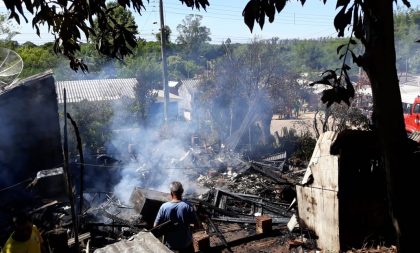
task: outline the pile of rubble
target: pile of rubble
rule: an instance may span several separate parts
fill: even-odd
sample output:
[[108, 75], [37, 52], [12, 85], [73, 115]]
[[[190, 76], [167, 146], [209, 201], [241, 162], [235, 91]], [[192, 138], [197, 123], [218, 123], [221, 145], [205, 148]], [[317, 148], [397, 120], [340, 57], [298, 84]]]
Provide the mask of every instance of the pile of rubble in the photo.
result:
[[[216, 154], [212, 150], [200, 149], [191, 149], [181, 158], [172, 163], [176, 166], [182, 167], [196, 185], [210, 190], [202, 194], [193, 193], [185, 196], [188, 201], [195, 206], [198, 215], [204, 226], [201, 230], [195, 231], [196, 248], [206, 247], [212, 251], [231, 250], [264, 238], [281, 238], [286, 242], [300, 236], [301, 233], [289, 233], [286, 226], [295, 211], [294, 207], [290, 205], [295, 195], [294, 185], [303, 175], [301, 170], [290, 170], [286, 163], [286, 153], [280, 153], [251, 162], [235, 152], [223, 152]], [[143, 186], [134, 188], [129, 203], [123, 203], [113, 192], [83, 192], [83, 209], [78, 211], [77, 220], [72, 219], [69, 203], [62, 198], [58, 201], [49, 201], [45, 199], [39, 199], [39, 203], [48, 203], [30, 211], [38, 218], [34, 220], [44, 233], [51, 252], [69, 252], [78, 243], [81, 248], [99, 253], [114, 251], [105, 245], [119, 243], [117, 247], [129, 248], [139, 242], [142, 246], [146, 242], [156, 248], [162, 247], [148, 235], [148, 231], [158, 236], [158, 232], [151, 229], [154, 218], [161, 204], [168, 200], [168, 194], [149, 189]], [[62, 172], [58, 173], [44, 173], [45, 180], [58, 178], [62, 181]], [[78, 231], [74, 230], [74, 222], [77, 222]], [[151, 169], [143, 168], [142, 172]], [[52, 192], [56, 194], [62, 194], [62, 192]]]

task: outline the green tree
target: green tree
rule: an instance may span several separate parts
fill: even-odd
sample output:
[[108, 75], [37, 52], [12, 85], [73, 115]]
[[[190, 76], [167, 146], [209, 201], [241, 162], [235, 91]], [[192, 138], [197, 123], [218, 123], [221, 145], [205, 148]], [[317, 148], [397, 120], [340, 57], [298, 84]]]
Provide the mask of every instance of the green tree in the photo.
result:
[[134, 54], [125, 59], [124, 64], [118, 63], [117, 66], [117, 76], [128, 78], [136, 77], [138, 82], [134, 88], [135, 98], [133, 102], [130, 106], [132, 111], [136, 116], [138, 122], [142, 124], [147, 124], [148, 120], [149, 110], [151, 106], [155, 101], [157, 95], [156, 90], [161, 89], [162, 85], [161, 59], [160, 56], [160, 42], [151, 42], [139, 41], [138, 45]]
[[[125, 41], [122, 37], [118, 38], [118, 30], [123, 28], [126, 34], [122, 34], [122, 36], [130, 36], [138, 34], [137, 25], [136, 25], [134, 17], [131, 12], [120, 5], [116, 2], [110, 2], [106, 4], [107, 12], [102, 18], [98, 15], [94, 21], [94, 32], [91, 33], [91, 40], [95, 42], [96, 45], [102, 45], [99, 47], [97, 47], [98, 51], [105, 55], [109, 55], [108, 50], [113, 50], [112, 45], [116, 39], [125, 44], [125, 46], [117, 51], [112, 53], [113, 56], [120, 59], [124, 57], [124, 55], [130, 54], [132, 53], [131, 49], [137, 45], [135, 44], [130, 44]], [[103, 30], [103, 27], [108, 25], [110, 29]]]
[[14, 26], [5, 14], [0, 14], [0, 35], [2, 38], [3, 36], [5, 41], [10, 41], [15, 35], [19, 34], [16, 27]]
[[215, 123], [215, 130], [217, 128], [222, 139], [230, 135], [239, 128], [245, 117], [248, 112], [258, 111], [258, 117], [252, 124], [258, 124], [261, 131], [261, 135], [259, 141], [265, 145], [270, 143], [270, 125], [272, 116], [274, 111], [284, 107], [293, 107], [293, 101], [298, 100], [300, 87], [297, 82], [298, 76], [286, 67], [286, 63], [282, 58], [284, 48], [278, 39], [270, 40], [254, 40], [252, 44], [238, 45], [225, 44], [226, 51], [226, 55], [215, 64], [214, 77], [212, 75], [200, 88], [198, 101], [208, 108], [209, 113]]
[[[166, 43], [170, 43], [170, 37], [172, 32], [169, 26], [165, 25], [164, 32], [165, 39]], [[156, 41], [160, 42], [161, 40], [161, 32], [157, 33], [156, 34]]]
[[[77, 123], [81, 137], [83, 143], [88, 150], [95, 152], [99, 148], [104, 147], [107, 142], [110, 141], [111, 135], [110, 131], [111, 119], [113, 115], [112, 107], [111, 103], [107, 102], [93, 103], [85, 100], [78, 103], [70, 104], [69, 103], [68, 110], [72, 117]], [[74, 138], [70, 144], [75, 153], [76, 147], [76, 142]]]
[[21, 57], [24, 63], [24, 67], [20, 76], [22, 78], [24, 78], [45, 71], [49, 69], [54, 69], [60, 61], [60, 58], [55, 55], [52, 51], [52, 49], [45, 49], [41, 47], [23, 46], [16, 49], [17, 52]]
[[177, 29], [179, 34], [177, 38], [177, 43], [181, 44], [185, 53], [188, 57], [193, 59], [197, 58], [200, 54], [200, 49], [201, 51], [203, 45], [211, 40], [210, 35], [210, 29], [206, 27], [201, 25], [201, 22], [204, 16], [191, 14], [185, 17], [182, 21], [182, 24], [178, 24]]
[[186, 79], [192, 78], [202, 70], [202, 67], [198, 65], [195, 61], [183, 59], [181, 56], [177, 55], [172, 55], [167, 58], [168, 62], [169, 76], [170, 80], [178, 80], [188, 78]]
[[[22, 17], [28, 22], [23, 10], [25, 8], [28, 12], [33, 13], [32, 24], [38, 35], [40, 34], [40, 25], [46, 25], [55, 37], [54, 52], [64, 54], [70, 61], [70, 67], [74, 70], [87, 70], [85, 64], [75, 55], [80, 49], [80, 42], [82, 38], [82, 34], [88, 37], [92, 34], [101, 39], [96, 40], [96, 47], [99, 52], [111, 57], [123, 58], [132, 53], [131, 48], [136, 46], [137, 37], [132, 27], [127, 25], [123, 19], [119, 20], [112, 18], [113, 7], [109, 7], [106, 0], [74, 1], [70, 0], [50, 1], [43, 0], [39, 1], [29, 0], [21, 1], [7, 0], [3, 0], [6, 7], [10, 12], [10, 17], [20, 23]], [[144, 6], [142, 0], [129, 0], [127, 1], [118, 1], [118, 5], [127, 11], [130, 7], [140, 13]], [[95, 26], [94, 17], [96, 17], [98, 28], [101, 34], [95, 33]], [[108, 36], [112, 36], [113, 40], [107, 40]]]
[[410, 10], [406, 11], [398, 10], [394, 16], [395, 38], [396, 47], [397, 65], [397, 69], [401, 72], [407, 72], [416, 74], [420, 73], [420, 44], [413, 42], [420, 38], [420, 12], [417, 8], [417, 10]]

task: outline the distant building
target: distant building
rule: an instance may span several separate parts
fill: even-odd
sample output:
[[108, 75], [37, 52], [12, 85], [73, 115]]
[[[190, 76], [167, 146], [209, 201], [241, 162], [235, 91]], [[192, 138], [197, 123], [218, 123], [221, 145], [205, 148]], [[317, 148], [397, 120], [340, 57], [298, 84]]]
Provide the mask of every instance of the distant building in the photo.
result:
[[[413, 103], [414, 99], [418, 96], [420, 95], [420, 75], [408, 75], [404, 73], [400, 73], [399, 76], [399, 85], [401, 94], [402, 102], [406, 104], [410, 104]], [[356, 91], [367, 96], [372, 96], [372, 93], [370, 85], [364, 85], [363, 87], [359, 87]]]
[[180, 81], [178, 87], [178, 93], [182, 100], [179, 105], [180, 116], [181, 115], [187, 120], [192, 120], [194, 116], [193, 117], [194, 111], [193, 105], [194, 101], [194, 97], [197, 91], [199, 84], [200, 86], [201, 79], [186, 79]]
[[[77, 103], [83, 101], [95, 102], [106, 101], [116, 101], [125, 98], [134, 99], [135, 95], [134, 88], [138, 83], [136, 78], [123, 78], [119, 79], [108, 79], [86, 80], [62, 81], [57, 81], [55, 84], [59, 105], [64, 103], [64, 87], [66, 90], [66, 95], [67, 103]], [[168, 112], [171, 117], [178, 117], [178, 103], [182, 101], [182, 98], [174, 94], [170, 93], [169, 98]], [[163, 113], [163, 107], [164, 95], [163, 90], [157, 90], [157, 95], [155, 104], [151, 108], [151, 113], [156, 114]]]

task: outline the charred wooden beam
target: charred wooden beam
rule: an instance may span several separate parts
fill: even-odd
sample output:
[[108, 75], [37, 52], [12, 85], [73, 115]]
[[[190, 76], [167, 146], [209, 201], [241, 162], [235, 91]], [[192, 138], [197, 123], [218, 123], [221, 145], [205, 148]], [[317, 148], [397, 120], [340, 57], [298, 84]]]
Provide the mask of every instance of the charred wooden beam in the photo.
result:
[[233, 198], [237, 199], [250, 204], [252, 205], [252, 204], [256, 206], [261, 207], [274, 213], [281, 214], [282, 214], [286, 211], [285, 210], [274, 205], [268, 203], [264, 203], [263, 201], [251, 199], [246, 198], [234, 193], [229, 192], [221, 190], [222, 189], [217, 189], [219, 193], [219, 197], [220, 199], [221, 195], [226, 195]]
[[200, 212], [202, 207], [206, 212], [207, 213], [217, 213], [233, 217], [237, 217], [238, 215], [238, 213], [228, 211], [224, 209], [214, 206], [211, 204], [201, 200], [195, 199], [188, 199], [188, 201], [192, 204], [197, 207], [199, 213]]
[[279, 206], [289, 207], [290, 205], [290, 203], [274, 202], [272, 200], [263, 198], [259, 196], [255, 195], [240, 193], [234, 193], [237, 194], [239, 196], [246, 197], [244, 198], [252, 199], [258, 201], [264, 205], [268, 205]]
[[125, 225], [131, 228], [131, 229], [139, 232], [139, 230], [137, 227], [138, 224], [136, 224], [134, 223], [121, 218], [116, 215], [110, 213], [105, 210], [102, 209], [97, 213], [101, 214], [106, 217], [112, 220], [114, 223], [121, 224]]
[[151, 229], [150, 231], [154, 236], [158, 238], [159, 237], [163, 235], [168, 231], [170, 231], [173, 227], [174, 226], [178, 224], [179, 223], [175, 223], [171, 221], [173, 220], [169, 220], [165, 222], [156, 226]]
[[[211, 218], [212, 220], [217, 221], [227, 222], [238, 223], [243, 223], [256, 224], [256, 217], [252, 216], [248, 217], [232, 217], [222, 216], [220, 217], [215, 217]], [[291, 218], [277, 217], [273, 217], [272, 219], [272, 223], [275, 224], [287, 224], [290, 219]]]
[[58, 203], [58, 202], [59, 201], [55, 200], [42, 206], [38, 208], [34, 209], [33, 210], [28, 213], [31, 214], [32, 214], [40, 211], [54, 205]]
[[[75, 205], [73, 190], [72, 183], [71, 174], [69, 170], [69, 162], [68, 141], [67, 120], [66, 116], [64, 120], [63, 133], [64, 137], [63, 148], [63, 155], [64, 159], [63, 168], [67, 186], [67, 192], [69, 199], [71, 210], [71, 214], [73, 223], [73, 227], [75, 238], [75, 249], [76, 253], [80, 252], [78, 236], [78, 217], [76, 216]], [[67, 113], [67, 108], [66, 89], [63, 90], [64, 100], [64, 115], [68, 114]]]
[[76, 135], [77, 147], [79, 153], [80, 159], [80, 191], [79, 196], [80, 194], [79, 205], [79, 215], [82, 215], [83, 209], [83, 204], [84, 198], [83, 200], [84, 184], [84, 166], [85, 162], [84, 159], [82, 143], [80, 135], [79, 129], [76, 122], [73, 119], [69, 113], [67, 113], [67, 117], [70, 121], [74, 129], [75, 135]]
[[293, 180], [289, 178], [286, 177], [280, 173], [276, 173], [272, 172], [278, 170], [278, 168], [277, 167], [262, 163], [253, 161], [252, 164], [251, 169], [252, 169], [272, 179], [276, 182], [280, 184], [289, 185], [295, 185], [298, 183]]
[[127, 224], [123, 224], [115, 223], [111, 224], [103, 223], [94, 222], [90, 222], [85, 224], [88, 226], [105, 227], [113, 227], [117, 228], [126, 227], [130, 228], [134, 226], [134, 227], [138, 228], [142, 228], [146, 226], [146, 224], [138, 224], [131, 226]]
[[[91, 236], [90, 232], [88, 232], [86, 233], [81, 234], [78, 236], [78, 240], [81, 241], [85, 240], [90, 238]], [[70, 247], [75, 244], [76, 241], [75, 238], [70, 238], [67, 243], [69, 247]]]
[[221, 233], [217, 226], [214, 223], [211, 219], [208, 219], [208, 223], [210, 226], [214, 231], [218, 237], [219, 237], [223, 244], [225, 246], [228, 251], [232, 253], [233, 252], [228, 244], [228, 243], [225, 238], [223, 234], [224, 233]]
[[[271, 237], [280, 235], [283, 232], [280, 230], [274, 230], [269, 233], [265, 234], [258, 234], [252, 235], [242, 238], [228, 242], [227, 245], [230, 247], [234, 247], [243, 244], [253, 241], [262, 239], [263, 238]], [[222, 250], [227, 246], [224, 245], [217, 245], [219, 246], [212, 247], [210, 248], [210, 252], [218, 252]]]

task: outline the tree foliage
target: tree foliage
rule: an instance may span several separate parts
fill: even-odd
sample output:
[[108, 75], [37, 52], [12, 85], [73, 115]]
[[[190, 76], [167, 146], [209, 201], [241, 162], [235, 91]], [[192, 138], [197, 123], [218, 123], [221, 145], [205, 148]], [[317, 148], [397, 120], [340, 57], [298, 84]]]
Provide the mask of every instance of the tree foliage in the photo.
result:
[[201, 107], [211, 119], [215, 125], [211, 128], [216, 130], [218, 136], [223, 139], [231, 135], [240, 128], [248, 113], [255, 113], [259, 116], [251, 123], [251, 128], [259, 133], [252, 138], [256, 144], [261, 143], [265, 145], [270, 144], [270, 124], [273, 114], [289, 108], [293, 110], [296, 101], [301, 101], [303, 87], [297, 81], [299, 75], [295, 74], [288, 65], [287, 59], [283, 58], [287, 49], [281, 40], [275, 39], [270, 40], [255, 40], [249, 44], [240, 45], [224, 44], [225, 56], [217, 60], [214, 65], [214, 69], [211, 69], [206, 81], [199, 88], [196, 107]]
[[416, 73], [420, 73], [420, 44], [414, 42], [420, 38], [420, 9], [410, 10], [406, 11], [398, 10], [394, 16], [395, 37], [397, 62], [397, 69], [403, 72]]
[[[107, 11], [107, 15], [102, 18], [97, 17], [94, 21], [94, 33], [91, 33], [91, 40], [94, 41], [97, 50], [105, 56], [109, 55], [114, 56], [118, 59], [122, 59], [126, 55], [132, 54], [132, 50], [137, 44], [126, 39], [136, 35], [138, 34], [137, 26], [131, 12], [120, 5], [116, 2], [110, 2], [106, 4]], [[124, 46], [118, 46], [122, 48], [115, 48], [113, 45], [116, 39], [119, 40], [119, 43], [124, 43]], [[109, 29], [102, 30], [105, 26], [109, 26]], [[123, 34], [119, 34], [119, 30], [123, 30]]]
[[[16, 20], [19, 25], [22, 17], [27, 23], [28, 21], [24, 13], [24, 8], [33, 15], [32, 24], [39, 37], [40, 34], [40, 25], [46, 25], [51, 32], [55, 37], [54, 48], [54, 52], [63, 54], [70, 59], [70, 67], [74, 70], [87, 70], [84, 62], [76, 57], [76, 52], [80, 50], [80, 42], [82, 38], [82, 34], [88, 38], [92, 34], [97, 35], [94, 29], [95, 22], [93, 18], [96, 17], [100, 32], [107, 35], [110, 34], [115, 38], [111, 41], [98, 40], [96, 45], [97, 49], [102, 53], [111, 57], [119, 58], [123, 58], [132, 52], [130, 48], [136, 46], [136, 38], [132, 31], [132, 28], [128, 27], [123, 23], [113, 18], [109, 15], [113, 8], [108, 7], [106, 0], [81, 0], [83, 1], [69, 0], [50, 1], [44, 0], [40, 1], [28, 0], [19, 1], [11, 0], [3, 0], [6, 7], [10, 12], [10, 17]], [[131, 7], [138, 12], [145, 8], [142, 0], [121, 0], [117, 3], [125, 9]]]
[[8, 41], [12, 39], [15, 35], [19, 34], [16, 27], [13, 25], [5, 14], [0, 14], [0, 36], [5, 38], [3, 39], [7, 41]]
[[211, 41], [210, 34], [210, 29], [206, 27], [201, 25], [201, 22], [204, 16], [191, 14], [185, 17], [182, 21], [182, 23], [177, 26], [177, 29], [179, 34], [176, 41], [183, 46], [186, 52], [188, 57], [191, 58], [197, 57], [203, 44], [207, 42]]
[[[77, 123], [79, 128], [80, 134], [86, 149], [92, 152], [96, 152], [97, 149], [104, 146], [110, 140], [111, 136], [110, 128], [111, 124], [111, 119], [113, 115], [112, 107], [109, 102], [95, 103], [90, 102], [86, 100], [79, 103], [70, 104], [68, 110], [72, 117]], [[71, 143], [72, 145], [71, 150], [75, 150], [76, 141], [72, 139]]]
[[[45, 24], [55, 37], [54, 48], [54, 52], [65, 55], [70, 61], [70, 68], [76, 71], [80, 69], [85, 72], [88, 69], [81, 59], [77, 58], [76, 54], [80, 49], [81, 40], [84, 35], [87, 39], [92, 34], [98, 36], [95, 31], [95, 23], [93, 18], [96, 17], [99, 30], [106, 35], [110, 34], [114, 39], [111, 41], [101, 39], [96, 42], [96, 47], [99, 52], [113, 58], [123, 58], [132, 53], [131, 47], [135, 47], [137, 39], [135, 35], [132, 31], [133, 27], [128, 27], [123, 23], [111, 17], [110, 13], [114, 10], [107, 5], [107, 0], [60, 0], [56, 1], [44, 0], [24, 0], [20, 1], [10, 0], [3, 0], [6, 7], [10, 12], [9, 18], [15, 19], [19, 25], [22, 17], [27, 23], [28, 21], [25, 15], [24, 9], [33, 15], [32, 24], [38, 36], [40, 35], [40, 26]], [[118, 0], [118, 5], [125, 9], [131, 8], [140, 13], [145, 9], [144, 0]], [[205, 9], [209, 4], [207, 0], [179, 0], [189, 7], [201, 8]]]
[[60, 60], [60, 58], [57, 58], [51, 50], [45, 49], [41, 47], [35, 47], [29, 45], [23, 46], [16, 49], [17, 52], [21, 57], [24, 63], [24, 67], [22, 73], [20, 74], [20, 78], [23, 78], [40, 73], [48, 69], [52, 69], [56, 67]]

